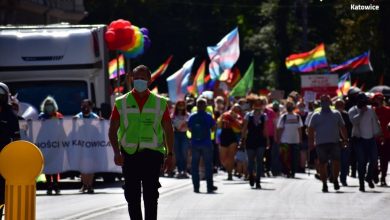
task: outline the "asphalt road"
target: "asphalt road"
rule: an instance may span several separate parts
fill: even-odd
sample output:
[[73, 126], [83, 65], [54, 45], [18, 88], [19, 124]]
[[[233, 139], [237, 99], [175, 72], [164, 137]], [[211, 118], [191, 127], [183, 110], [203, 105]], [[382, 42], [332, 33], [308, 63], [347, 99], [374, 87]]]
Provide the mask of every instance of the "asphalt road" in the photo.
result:
[[[219, 219], [223, 220], [232, 219], [247, 220], [256, 219], [382, 219], [390, 219], [390, 187], [377, 187], [371, 190], [366, 185], [366, 193], [358, 191], [358, 179], [348, 178], [349, 187], [342, 187], [337, 193], [333, 189], [333, 185], [329, 184], [329, 193], [321, 193], [322, 183], [314, 179], [314, 175], [297, 174], [295, 179], [288, 179], [283, 177], [271, 178], [262, 178], [262, 190], [251, 189], [247, 182], [237, 178], [232, 181], [227, 181], [225, 175], [222, 171], [214, 177], [218, 191], [214, 194], [206, 194], [206, 183], [202, 180], [200, 194], [193, 193], [191, 179], [160, 178], [163, 186], [160, 190], [159, 213], [158, 219]], [[80, 194], [77, 188], [62, 190], [61, 196], [46, 196], [45, 191], [37, 190], [37, 219], [101, 219], [99, 220], [129, 219], [126, 205], [120, 183], [110, 185], [98, 184], [95, 194]]]

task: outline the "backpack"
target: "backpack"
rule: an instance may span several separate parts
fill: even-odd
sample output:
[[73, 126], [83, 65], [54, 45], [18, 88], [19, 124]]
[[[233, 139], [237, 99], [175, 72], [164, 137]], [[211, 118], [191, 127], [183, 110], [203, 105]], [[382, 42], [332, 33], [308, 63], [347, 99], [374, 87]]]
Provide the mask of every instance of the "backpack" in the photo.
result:
[[[284, 114], [282, 117], [283, 128], [284, 126], [285, 128], [285, 124], [287, 119], [287, 114]], [[297, 118], [298, 124], [300, 120], [300, 117], [298, 114], [296, 116]]]
[[204, 123], [205, 121], [203, 117], [200, 116], [202, 115], [194, 115], [193, 124], [191, 131], [193, 140], [199, 140], [197, 141], [204, 140], [210, 138], [209, 133], [209, 129], [204, 126], [205, 125]]

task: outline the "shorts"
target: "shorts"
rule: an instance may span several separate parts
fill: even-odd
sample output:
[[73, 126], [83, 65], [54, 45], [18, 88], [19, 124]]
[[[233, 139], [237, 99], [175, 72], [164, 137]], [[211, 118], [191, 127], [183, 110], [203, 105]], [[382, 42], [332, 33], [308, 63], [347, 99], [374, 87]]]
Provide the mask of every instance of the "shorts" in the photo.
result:
[[233, 129], [229, 128], [223, 128], [221, 132], [220, 139], [220, 145], [223, 147], [229, 147], [231, 144], [236, 143], [238, 144], [238, 139], [236, 133], [234, 133]]
[[340, 161], [340, 147], [339, 143], [326, 143], [324, 144], [320, 144], [316, 146], [317, 155], [320, 162], [321, 163], [326, 163], [330, 160]]

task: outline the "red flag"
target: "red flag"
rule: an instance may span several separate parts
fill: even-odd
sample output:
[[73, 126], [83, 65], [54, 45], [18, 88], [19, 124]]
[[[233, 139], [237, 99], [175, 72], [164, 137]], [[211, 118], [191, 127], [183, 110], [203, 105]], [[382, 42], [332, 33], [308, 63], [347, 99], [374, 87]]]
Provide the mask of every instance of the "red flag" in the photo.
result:
[[226, 82], [226, 83], [229, 87], [230, 88], [234, 87], [235, 84], [241, 79], [241, 75], [240, 70], [236, 67], [232, 68], [234, 69], [226, 69], [222, 74], [219, 79], [219, 81], [221, 81]]
[[151, 78], [151, 83], [153, 83], [153, 81], [154, 81], [167, 70], [169, 63], [170, 63], [173, 56], [172, 55], [161, 65], [160, 66], [157, 70], [152, 73]]

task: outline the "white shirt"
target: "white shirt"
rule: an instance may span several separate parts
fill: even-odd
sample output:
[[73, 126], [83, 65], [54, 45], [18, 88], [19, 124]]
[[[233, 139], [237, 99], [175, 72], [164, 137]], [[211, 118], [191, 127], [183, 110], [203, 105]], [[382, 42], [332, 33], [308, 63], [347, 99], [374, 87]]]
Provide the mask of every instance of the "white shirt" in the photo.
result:
[[363, 112], [362, 112], [355, 106], [349, 110], [348, 114], [352, 124], [353, 124], [352, 135], [352, 136], [356, 137], [360, 137], [365, 139], [369, 139], [373, 138], [381, 132], [381, 129], [375, 111], [370, 107], [372, 106], [367, 106], [367, 111]]
[[293, 144], [297, 144], [300, 143], [299, 134], [299, 128], [303, 127], [303, 125], [302, 120], [300, 116], [295, 114], [283, 114], [279, 119], [277, 126], [277, 128], [283, 128], [281, 136], [281, 143]]

